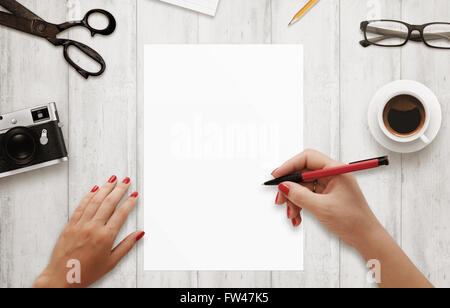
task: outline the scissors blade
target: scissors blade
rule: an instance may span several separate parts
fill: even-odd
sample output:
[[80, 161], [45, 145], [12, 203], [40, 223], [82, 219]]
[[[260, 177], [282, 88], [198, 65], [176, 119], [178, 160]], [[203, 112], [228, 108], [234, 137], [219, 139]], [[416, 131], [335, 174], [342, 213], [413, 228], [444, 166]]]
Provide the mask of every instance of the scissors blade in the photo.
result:
[[36, 31], [34, 29], [34, 20], [32, 20], [16, 16], [8, 13], [2, 12], [0, 12], [0, 24], [20, 31], [31, 34], [46, 38], [48, 37], [48, 33], [44, 32]]
[[22, 5], [18, 2], [14, 0], [0, 0], [0, 5], [13, 14], [17, 16], [29, 19], [37, 19], [43, 21], [43, 19], [42, 19], [24, 6]]

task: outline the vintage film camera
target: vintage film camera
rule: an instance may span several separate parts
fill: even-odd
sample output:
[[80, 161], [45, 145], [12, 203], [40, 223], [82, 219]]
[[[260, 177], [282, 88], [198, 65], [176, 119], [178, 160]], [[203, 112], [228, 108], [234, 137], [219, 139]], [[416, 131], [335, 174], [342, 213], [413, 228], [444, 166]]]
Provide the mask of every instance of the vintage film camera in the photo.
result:
[[68, 155], [65, 144], [55, 103], [48, 104], [39, 106], [14, 112], [8, 114], [0, 115], [0, 178], [1, 178], [45, 167], [61, 163], [68, 160]]

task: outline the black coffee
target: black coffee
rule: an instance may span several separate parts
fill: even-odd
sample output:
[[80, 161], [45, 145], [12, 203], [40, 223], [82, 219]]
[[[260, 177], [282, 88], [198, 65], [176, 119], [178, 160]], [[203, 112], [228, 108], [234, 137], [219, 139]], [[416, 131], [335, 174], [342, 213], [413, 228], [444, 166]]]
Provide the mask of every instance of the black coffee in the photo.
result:
[[384, 122], [386, 127], [391, 133], [400, 137], [409, 137], [419, 132], [425, 124], [425, 109], [422, 103], [415, 97], [408, 95], [400, 95], [390, 100], [386, 106], [383, 115]]

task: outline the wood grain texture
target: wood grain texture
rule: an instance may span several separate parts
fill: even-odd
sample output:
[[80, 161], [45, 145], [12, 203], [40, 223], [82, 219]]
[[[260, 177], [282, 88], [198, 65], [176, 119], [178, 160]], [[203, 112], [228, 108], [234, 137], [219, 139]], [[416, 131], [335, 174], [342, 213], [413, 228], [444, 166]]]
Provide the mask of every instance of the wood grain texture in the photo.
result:
[[[372, 209], [381, 222], [395, 239], [400, 243], [401, 235], [401, 160], [400, 155], [388, 151], [379, 145], [372, 136], [368, 128], [368, 111], [370, 102], [377, 90], [386, 84], [400, 78], [400, 49], [375, 47], [363, 48], [358, 43], [362, 38], [359, 26], [361, 21], [373, 19], [401, 19], [401, 0], [366, 1], [348, 0], [341, 2], [341, 129], [341, 160], [348, 162], [378, 156], [389, 155], [391, 160], [391, 167], [380, 170], [358, 173], [357, 177], [363, 191]], [[367, 283], [366, 277], [368, 270], [364, 261], [356, 251], [342, 243], [341, 248], [341, 287], [352, 287], [375, 286]]]
[[[430, 21], [448, 20], [449, 0], [322, 0], [296, 25], [287, 28], [288, 22], [303, 3], [297, 0], [221, 0], [216, 18], [212, 18], [154, 0], [65, 0], [19, 0], [47, 20], [57, 23], [82, 16], [90, 8], [102, 8], [112, 12], [118, 21], [118, 28], [112, 36], [91, 38], [87, 30], [71, 29], [69, 36], [94, 48], [104, 57], [108, 67], [103, 76], [86, 81], [65, 64], [61, 49], [27, 35], [0, 26], [0, 114], [52, 101], [57, 102], [70, 155], [68, 163], [0, 180], [0, 287], [28, 287], [45, 266], [58, 235], [82, 197], [96, 184], [101, 184], [113, 174], [134, 179], [132, 188], [142, 192], [143, 184], [143, 71], [143, 45], [151, 43], [299, 43], [305, 46], [305, 147], [316, 148], [343, 162], [383, 154], [391, 155], [392, 165], [384, 170], [358, 174], [358, 179], [372, 208], [383, 224], [431, 281], [440, 287], [450, 287], [450, 236], [448, 230], [450, 195], [448, 188], [450, 148], [446, 141], [450, 134], [447, 119], [450, 115], [449, 61], [448, 52], [429, 49], [417, 42], [400, 49], [370, 47], [365, 49], [357, 44], [361, 37], [358, 24], [365, 19], [392, 18], [420, 24]], [[143, 248], [141, 244], [126, 257], [117, 269], [96, 285], [104, 287], [341, 287], [373, 287], [366, 280], [367, 268], [359, 255], [330, 234], [310, 215], [305, 212], [305, 272], [143, 272]], [[437, 95], [442, 105], [444, 118], [442, 130], [433, 144], [420, 153], [404, 155], [390, 153], [375, 142], [368, 129], [367, 120], [368, 105], [375, 92], [386, 83], [400, 78], [417, 80], [430, 87]], [[125, 225], [120, 237], [143, 227], [144, 199]], [[151, 195], [147, 195], [147, 202], [151, 202]]]
[[[0, 180], [0, 287], [29, 287], [47, 264], [53, 247], [60, 231], [68, 220], [67, 198], [68, 194], [68, 164], [67, 163], [3, 179]], [[68, 69], [62, 54], [62, 49], [56, 48], [44, 40], [0, 26], [0, 113], [7, 113], [55, 101], [63, 124], [68, 122], [68, 105], [67, 98], [68, 90], [67, 75]], [[65, 3], [57, 0], [49, 0], [45, 6], [40, 5], [42, 1], [34, 0], [25, 0], [21, 2], [44, 18], [57, 22], [65, 19]], [[67, 125], [63, 130], [67, 139]]]
[[[402, 50], [402, 78], [416, 80], [428, 86], [437, 96], [441, 104], [443, 115], [443, 121], [442, 128], [436, 140], [427, 149], [415, 154], [403, 155], [402, 160], [403, 167], [402, 198], [403, 202], [402, 213], [402, 239], [403, 247], [412, 260], [437, 287], [450, 287], [450, 234], [449, 230], [450, 212], [450, 192], [448, 188], [448, 183], [450, 179], [450, 170], [447, 163], [450, 158], [450, 149], [448, 142], [450, 135], [450, 129], [448, 122], [450, 115], [450, 94], [449, 79], [450, 59], [448, 51], [427, 48], [422, 44], [411, 42]], [[450, 1], [442, 0], [433, 0], [425, 2], [416, 0], [410, 0], [403, 3], [402, 15], [405, 21], [415, 24], [422, 24], [435, 21], [449, 21]]]
[[[78, 6], [82, 16], [89, 10], [95, 8], [102, 8], [111, 12], [117, 20], [117, 30], [110, 36], [96, 36], [92, 39], [89, 32], [84, 29], [74, 29], [70, 34], [70, 38], [85, 43], [100, 53], [106, 61], [107, 69], [103, 75], [97, 78], [93, 77], [86, 81], [76, 71], [69, 69], [69, 107], [70, 113], [69, 144], [70, 154], [69, 183], [70, 190], [69, 195], [70, 213], [74, 211], [83, 196], [95, 185], [103, 185], [113, 173], [118, 176], [119, 181], [128, 176], [133, 180], [130, 193], [136, 188], [136, 61], [136, 2], [132, 0], [93, 0], [75, 2]], [[95, 286], [122, 287], [136, 287], [136, 250], [133, 250], [119, 265], [113, 272], [108, 275]], [[119, 235], [118, 240], [123, 239], [127, 235], [136, 230], [136, 216], [133, 212]]]
[[200, 14], [199, 17], [199, 26], [198, 30], [199, 36], [199, 43], [206, 43], [249, 44], [256, 43], [258, 44], [271, 42], [271, 0], [248, 1], [234, 0], [228, 0], [224, 1], [220, 1], [219, 7], [215, 18]]
[[[303, 44], [304, 50], [304, 142], [306, 148], [315, 148], [337, 159], [339, 158], [339, 104], [339, 1], [322, 1], [294, 26], [286, 26], [292, 17], [300, 8], [302, 3], [295, 0], [272, 1], [272, 43], [277, 44], [290, 43]], [[272, 283], [273, 287], [306, 287], [310, 286], [323, 287], [337, 287], [339, 282], [339, 243], [310, 213], [303, 213], [305, 242], [304, 253], [305, 271], [298, 273], [273, 273]]]

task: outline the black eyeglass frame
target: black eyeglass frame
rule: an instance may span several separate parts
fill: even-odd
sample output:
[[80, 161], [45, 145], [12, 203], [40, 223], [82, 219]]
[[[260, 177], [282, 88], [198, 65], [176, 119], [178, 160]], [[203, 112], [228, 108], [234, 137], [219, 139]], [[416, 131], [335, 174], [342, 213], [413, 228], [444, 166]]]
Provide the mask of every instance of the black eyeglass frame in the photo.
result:
[[[431, 48], [442, 49], [450, 49], [450, 47], [442, 47], [430, 45], [425, 38], [424, 32], [425, 28], [431, 25], [449, 25], [450, 28], [450, 23], [444, 22], [436, 22], [428, 23], [421, 25], [412, 25], [402, 21], [397, 20], [383, 19], [378, 20], [373, 20], [365, 21], [361, 22], [360, 28], [364, 35], [364, 40], [360, 41], [361, 46], [368, 47], [372, 45], [384, 47], [401, 47], [406, 45], [410, 40], [413, 41], [418, 42], [422, 41], [425, 45]], [[402, 44], [392, 45], [380, 44], [372, 42], [368, 39], [367, 34], [367, 28], [369, 24], [375, 22], [391, 22], [398, 23], [402, 24], [408, 28], [408, 36]], [[421, 35], [413, 34], [414, 31], [418, 31]], [[385, 31], [391, 31], [390, 29]]]

